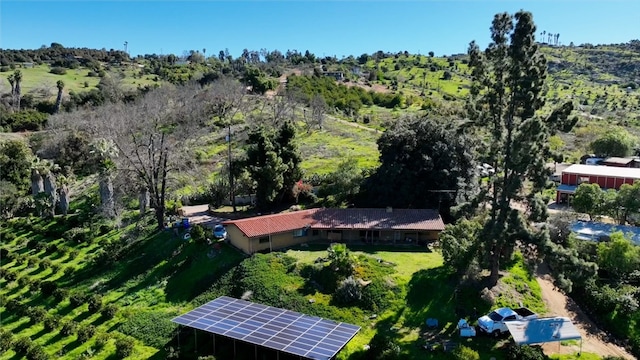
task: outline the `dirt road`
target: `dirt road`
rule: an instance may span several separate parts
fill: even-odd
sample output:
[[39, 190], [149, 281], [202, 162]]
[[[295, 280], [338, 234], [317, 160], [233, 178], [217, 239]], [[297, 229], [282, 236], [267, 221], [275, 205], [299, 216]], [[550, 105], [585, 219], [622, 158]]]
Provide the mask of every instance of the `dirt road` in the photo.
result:
[[[597, 354], [601, 356], [618, 356], [627, 359], [637, 359], [621, 347], [604, 340], [606, 336], [582, 311], [574, 301], [556, 289], [552, 282], [547, 267], [541, 266], [538, 272], [537, 280], [541, 287], [543, 299], [547, 306], [549, 316], [561, 316], [571, 318], [583, 337], [582, 347], [582, 351]], [[574, 345], [564, 346], [558, 342], [545, 344], [544, 343], [543, 348], [546, 354], [569, 353], [569, 354], [579, 352], [580, 347], [579, 343]]]

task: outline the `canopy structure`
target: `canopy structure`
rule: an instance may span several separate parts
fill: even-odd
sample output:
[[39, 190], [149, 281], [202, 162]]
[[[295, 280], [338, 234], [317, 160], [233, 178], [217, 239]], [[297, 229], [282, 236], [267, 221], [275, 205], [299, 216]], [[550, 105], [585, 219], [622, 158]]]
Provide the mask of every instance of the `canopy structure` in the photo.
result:
[[511, 321], [505, 323], [513, 338], [516, 344], [521, 345], [535, 344], [568, 340], [581, 340], [582, 337], [578, 330], [569, 318], [563, 317], [552, 317], [550, 318], [543, 318], [526, 321]]
[[172, 319], [175, 323], [247, 343], [295, 355], [305, 359], [326, 360], [332, 359], [352, 338], [360, 330], [359, 326], [330, 320], [251, 302], [222, 296], [187, 313]]

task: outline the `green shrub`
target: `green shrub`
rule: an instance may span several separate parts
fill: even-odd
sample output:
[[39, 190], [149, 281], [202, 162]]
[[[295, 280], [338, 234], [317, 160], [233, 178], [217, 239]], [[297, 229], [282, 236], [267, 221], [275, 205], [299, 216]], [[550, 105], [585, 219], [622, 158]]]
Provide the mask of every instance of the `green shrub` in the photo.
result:
[[110, 319], [114, 318], [117, 313], [118, 309], [118, 306], [114, 304], [109, 304], [105, 306], [104, 306], [101, 311], [101, 315], [106, 319]]
[[40, 260], [37, 258], [32, 256], [28, 258], [28, 266], [31, 267], [38, 267], [39, 265]]
[[45, 352], [44, 347], [38, 344], [32, 344], [28, 349], [26, 355], [27, 359], [30, 360], [46, 360], [50, 358], [48, 354]]
[[102, 332], [97, 333], [97, 334], [95, 338], [94, 345], [96, 349], [96, 351], [100, 351], [106, 346], [110, 339], [110, 337], [108, 333]]
[[463, 345], [459, 345], [453, 350], [452, 355], [454, 359], [459, 360], [479, 360], [480, 358], [478, 352], [468, 347]]
[[83, 343], [87, 341], [92, 337], [94, 336], [95, 332], [95, 327], [92, 325], [88, 324], [86, 325], [82, 325], [78, 327], [77, 331], [77, 335], [78, 341], [79, 341]]
[[100, 310], [102, 306], [102, 297], [98, 294], [94, 294], [89, 297], [88, 302], [88, 310], [93, 313], [100, 311]]
[[77, 307], [78, 307], [84, 304], [87, 300], [87, 295], [82, 292], [79, 291], [75, 291], [70, 294], [69, 299], [72, 306]]
[[117, 339], [115, 344], [116, 348], [116, 356], [121, 359], [125, 358], [129, 356], [133, 353], [134, 346], [135, 344], [133, 340], [127, 337], [121, 337]]
[[205, 243], [206, 239], [206, 232], [203, 226], [199, 224], [194, 224], [196, 225], [193, 225], [190, 231], [191, 238], [192, 238], [194, 242], [203, 243]]
[[45, 329], [49, 331], [52, 331], [58, 328], [61, 318], [59, 315], [55, 314], [51, 314], [46, 316], [43, 322]]
[[26, 314], [34, 324], [35, 324], [39, 323], [43, 321], [47, 314], [46, 310], [41, 307], [37, 306], [35, 307], [31, 307], [27, 308], [26, 313]]
[[12, 313], [16, 314], [20, 316], [24, 315], [26, 310], [26, 306], [22, 304], [21, 300], [17, 298], [15, 298], [8, 300], [4, 305], [6, 310], [10, 313]]
[[46, 258], [45, 258], [40, 261], [39, 267], [44, 270], [50, 268], [52, 264], [52, 262], [50, 259]]
[[119, 325], [117, 330], [122, 333], [133, 337], [141, 341], [145, 344], [157, 348], [161, 348], [171, 339], [173, 331], [178, 327], [169, 320], [173, 317], [168, 314], [163, 312], [137, 312], [134, 316], [130, 316], [127, 320]]
[[380, 309], [384, 309], [389, 305], [390, 301], [393, 297], [393, 292], [384, 284], [383, 280], [376, 279], [362, 289], [362, 295], [360, 304], [362, 308], [370, 310], [376, 312]]
[[3, 243], [9, 243], [16, 239], [16, 237], [15, 233], [11, 232], [7, 232], [2, 235], [1, 238], [0, 238]]
[[13, 348], [17, 353], [22, 354], [26, 354], [28, 350], [32, 345], [33, 344], [31, 339], [27, 336], [21, 336], [14, 341]]
[[17, 277], [17, 273], [13, 271], [7, 270], [5, 276], [5, 280], [6, 278], [7, 282], [11, 282], [16, 281]]
[[383, 360], [399, 360], [402, 358], [401, 354], [401, 350], [398, 344], [392, 339], [382, 333], [378, 332], [371, 340], [369, 346], [370, 346], [366, 353], [366, 359]]
[[56, 66], [57, 67], [53, 67], [50, 69], [50, 73], [58, 75], [64, 75], [68, 72], [67, 71], [64, 67]]
[[63, 237], [66, 241], [78, 243], [83, 243], [88, 241], [90, 236], [89, 235], [90, 231], [91, 230], [83, 228], [75, 227], [69, 230], [67, 230], [64, 234], [63, 232]]
[[77, 323], [71, 320], [69, 321], [64, 322], [61, 328], [60, 333], [65, 336], [70, 336], [74, 334], [77, 327]]
[[31, 285], [32, 281], [31, 277], [27, 275], [23, 276], [18, 279], [18, 283], [20, 287], [28, 287]]
[[55, 299], [59, 302], [60, 302], [66, 299], [69, 295], [69, 290], [62, 288], [56, 288], [52, 293]]
[[508, 360], [547, 360], [550, 358], [545, 355], [540, 346], [535, 346], [521, 345], [523, 346], [513, 344], [508, 348], [507, 357]]
[[362, 289], [359, 283], [352, 277], [348, 277], [348, 278], [342, 281], [336, 290], [333, 296], [333, 300], [338, 304], [343, 305], [350, 305], [355, 304], [361, 300], [362, 296]]
[[14, 338], [13, 334], [9, 331], [2, 328], [0, 328], [0, 352], [5, 352], [12, 348], [14, 342]]

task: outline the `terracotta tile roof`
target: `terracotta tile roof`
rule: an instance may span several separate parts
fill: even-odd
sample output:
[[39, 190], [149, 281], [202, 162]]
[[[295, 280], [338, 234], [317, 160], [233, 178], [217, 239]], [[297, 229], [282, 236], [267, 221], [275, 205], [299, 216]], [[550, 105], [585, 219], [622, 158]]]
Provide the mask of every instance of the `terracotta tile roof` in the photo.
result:
[[232, 220], [222, 223], [226, 225], [232, 224], [236, 226], [249, 238], [301, 229], [308, 226], [312, 229], [327, 229], [346, 230], [350, 229], [389, 230], [396, 230], [439, 231], [444, 230], [444, 223], [436, 210], [428, 209], [394, 209], [388, 213], [386, 209], [368, 208], [330, 209], [318, 208], [285, 213], [261, 216], [237, 220]]

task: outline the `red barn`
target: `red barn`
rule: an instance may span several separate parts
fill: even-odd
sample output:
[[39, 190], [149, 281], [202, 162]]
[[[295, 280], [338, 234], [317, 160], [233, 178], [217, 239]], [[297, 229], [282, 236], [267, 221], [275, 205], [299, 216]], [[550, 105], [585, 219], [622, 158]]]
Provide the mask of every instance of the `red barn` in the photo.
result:
[[577, 186], [583, 183], [597, 183], [603, 189], [613, 189], [618, 190], [622, 184], [631, 184], [640, 179], [640, 168], [634, 168], [605, 166], [576, 164], [567, 168], [562, 171], [561, 184], [557, 187], [556, 203], [566, 203], [570, 200], [570, 196], [574, 194]]

